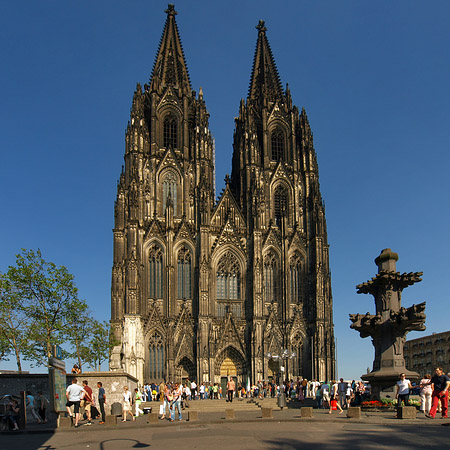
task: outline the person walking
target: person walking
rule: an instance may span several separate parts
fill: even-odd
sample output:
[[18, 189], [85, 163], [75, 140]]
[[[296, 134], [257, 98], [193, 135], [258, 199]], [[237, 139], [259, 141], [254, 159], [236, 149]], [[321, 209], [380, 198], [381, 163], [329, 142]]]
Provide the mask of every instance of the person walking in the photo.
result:
[[122, 395], [123, 396], [122, 403], [123, 407], [122, 418], [122, 422], [126, 422], [126, 417], [128, 412], [131, 416], [133, 421], [135, 421], [135, 417], [133, 416], [132, 409], [132, 396], [130, 391], [129, 391], [127, 386], [124, 386], [124, 391]]
[[332, 414], [333, 408], [334, 406], [335, 408], [340, 410], [339, 414], [343, 414], [343, 410], [338, 401], [339, 399], [339, 393], [338, 395], [339, 389], [338, 384], [334, 379], [331, 383], [331, 389], [329, 414]]
[[101, 414], [102, 418], [99, 424], [105, 424], [105, 420], [106, 416], [105, 411], [106, 399], [106, 395], [105, 390], [102, 386], [102, 382], [98, 382], [97, 384], [98, 390], [98, 400]]
[[47, 423], [46, 415], [46, 411], [49, 405], [49, 400], [45, 397], [41, 391], [39, 391], [35, 399], [36, 403], [36, 408], [42, 421], [43, 424]]
[[234, 393], [235, 389], [235, 383], [232, 377], [230, 375], [229, 380], [227, 383], [227, 402], [232, 402], [233, 400]]
[[142, 401], [142, 395], [139, 389], [137, 388], [135, 388], [134, 393], [135, 413], [135, 417], [139, 417], [139, 416], [144, 414], [143, 410], [140, 409], [140, 405]]
[[77, 427], [79, 426], [80, 406], [81, 399], [83, 398], [84, 392], [83, 387], [77, 384], [77, 378], [73, 378], [72, 383], [66, 390], [66, 396], [67, 400], [66, 407], [68, 413], [73, 421], [73, 415], [71, 411], [71, 407], [74, 406], [75, 421], [74, 426]]
[[177, 383], [175, 383], [173, 391], [173, 399], [171, 403], [171, 409], [170, 407], [171, 414], [170, 421], [174, 423], [175, 417], [175, 411], [177, 408], [178, 412], [178, 421], [182, 421], [181, 401], [182, 395], [182, 387]]
[[88, 386], [88, 382], [87, 380], [83, 380], [82, 382], [84, 393], [83, 399], [82, 399], [81, 403], [84, 408], [85, 413], [86, 411], [87, 421], [87, 425], [92, 425], [91, 418], [92, 418], [91, 413], [91, 409], [93, 401], [93, 394], [92, 389]]
[[441, 410], [442, 418], [448, 418], [448, 390], [450, 386], [450, 379], [443, 371], [442, 367], [437, 367], [435, 370], [435, 375], [431, 378], [432, 396], [432, 405], [429, 413], [426, 417], [434, 419], [439, 402], [441, 403]]
[[403, 401], [405, 407], [409, 405], [409, 401], [410, 389], [412, 389], [412, 387], [411, 383], [409, 379], [406, 379], [406, 375], [403, 373], [401, 374], [400, 375], [400, 379], [397, 383], [396, 390], [396, 397], [398, 400], [397, 407], [398, 409]]
[[340, 382], [338, 384], [338, 388], [339, 400], [341, 408], [343, 408], [347, 406], [346, 399], [346, 394], [348, 383], [346, 382], [344, 382], [343, 378], [340, 378]]
[[420, 388], [420, 410], [422, 413], [429, 414], [431, 407], [432, 390], [431, 383], [431, 374], [426, 374], [419, 384]]

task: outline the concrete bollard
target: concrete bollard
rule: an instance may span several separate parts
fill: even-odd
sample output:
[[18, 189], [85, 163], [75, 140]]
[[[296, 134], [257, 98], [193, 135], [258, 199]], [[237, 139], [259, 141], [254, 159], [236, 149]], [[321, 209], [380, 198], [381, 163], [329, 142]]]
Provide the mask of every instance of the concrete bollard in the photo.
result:
[[72, 426], [72, 421], [70, 417], [66, 417], [59, 415], [58, 420], [58, 428], [71, 428]]
[[347, 417], [350, 418], [357, 419], [361, 419], [361, 407], [349, 407], [347, 411]]
[[402, 419], [415, 419], [417, 411], [416, 407], [412, 406], [402, 406], [397, 408], [397, 418]]
[[272, 409], [273, 408], [263, 407], [261, 408], [262, 414], [262, 418], [273, 418]]
[[192, 410], [193, 411], [188, 411], [188, 421], [197, 421], [198, 419], [198, 411]]
[[105, 425], [117, 425], [117, 416], [113, 415], [106, 415], [105, 420]]
[[156, 413], [148, 413], [147, 415], [148, 419], [148, 423], [157, 423], [158, 421], [158, 414]]
[[301, 407], [301, 418], [312, 418], [313, 416], [313, 408], [311, 407]]
[[227, 409], [225, 410], [226, 414], [226, 419], [234, 419], [235, 417], [235, 410], [233, 409]]

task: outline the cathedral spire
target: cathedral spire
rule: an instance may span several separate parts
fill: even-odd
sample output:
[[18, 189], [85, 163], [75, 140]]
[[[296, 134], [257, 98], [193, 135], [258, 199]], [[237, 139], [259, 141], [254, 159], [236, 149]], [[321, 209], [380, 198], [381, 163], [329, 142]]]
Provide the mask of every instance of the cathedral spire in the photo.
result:
[[256, 100], [261, 97], [265, 97], [270, 101], [283, 100], [283, 90], [278, 72], [266, 34], [267, 29], [262, 19], [256, 27], [258, 30], [258, 35], [249, 89], [248, 98], [252, 100]]
[[157, 55], [153, 68], [151, 78], [151, 90], [159, 90], [169, 85], [179, 89], [186, 94], [191, 94], [191, 89], [189, 75], [179, 34], [177, 25], [175, 19], [176, 12], [173, 4], [169, 4], [166, 11], [167, 17], [160, 43]]

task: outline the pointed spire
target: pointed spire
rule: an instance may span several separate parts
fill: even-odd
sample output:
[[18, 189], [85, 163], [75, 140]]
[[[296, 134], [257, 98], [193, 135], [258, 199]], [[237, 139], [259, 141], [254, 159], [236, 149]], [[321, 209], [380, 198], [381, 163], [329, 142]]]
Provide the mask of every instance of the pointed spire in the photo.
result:
[[180, 89], [186, 94], [190, 94], [191, 90], [189, 75], [179, 34], [177, 25], [175, 19], [176, 12], [173, 4], [169, 4], [166, 11], [167, 17], [160, 43], [156, 59], [152, 70], [150, 90], [158, 90], [170, 85]]
[[250, 99], [257, 99], [261, 96], [265, 97], [270, 101], [283, 100], [283, 91], [282, 86], [278, 72], [266, 34], [267, 29], [262, 19], [256, 27], [258, 30], [258, 36], [254, 58], [248, 97]]

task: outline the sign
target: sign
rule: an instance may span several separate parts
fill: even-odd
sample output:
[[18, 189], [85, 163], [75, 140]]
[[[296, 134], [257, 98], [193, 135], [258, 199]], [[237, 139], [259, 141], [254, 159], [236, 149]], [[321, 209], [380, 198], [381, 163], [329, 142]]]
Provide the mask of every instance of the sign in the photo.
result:
[[53, 357], [51, 358], [49, 358], [49, 365], [53, 367], [57, 368], [64, 371], [65, 373], [65, 362], [60, 360]]
[[50, 405], [51, 409], [55, 412], [65, 411], [67, 399], [66, 398], [66, 371], [55, 367], [49, 367], [50, 391]]
[[62, 348], [58, 345], [54, 345], [53, 348], [53, 354], [54, 358], [61, 360], [62, 358]]

